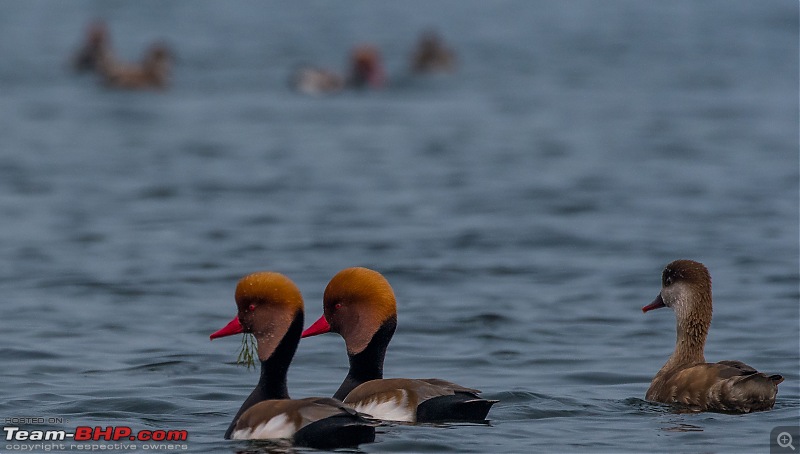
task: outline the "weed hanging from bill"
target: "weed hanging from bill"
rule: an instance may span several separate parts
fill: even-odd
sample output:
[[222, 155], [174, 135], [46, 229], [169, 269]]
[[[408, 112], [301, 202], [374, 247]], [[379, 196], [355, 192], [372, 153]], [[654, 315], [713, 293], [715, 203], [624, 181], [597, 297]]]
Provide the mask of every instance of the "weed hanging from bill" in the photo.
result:
[[237, 358], [237, 364], [240, 365], [246, 366], [248, 370], [252, 367], [255, 368], [255, 360], [257, 347], [254, 335], [251, 333], [244, 333], [242, 339], [241, 348]]

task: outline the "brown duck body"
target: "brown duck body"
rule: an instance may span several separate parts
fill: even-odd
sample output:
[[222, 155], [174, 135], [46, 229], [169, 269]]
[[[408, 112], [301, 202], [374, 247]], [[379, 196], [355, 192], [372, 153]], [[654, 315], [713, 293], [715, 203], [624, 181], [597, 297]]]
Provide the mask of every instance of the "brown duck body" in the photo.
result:
[[694, 411], [714, 411], [744, 413], [771, 409], [774, 405], [777, 393], [777, 385], [784, 380], [780, 375], [766, 375], [739, 361], [721, 361], [717, 363], [705, 363], [704, 348], [712, 314], [711, 278], [704, 264], [689, 260], [678, 260], [668, 264], [662, 275], [662, 289], [655, 301], [643, 308], [644, 312], [663, 307], [670, 307], [675, 311], [677, 322], [677, 338], [675, 350], [667, 362], [655, 376], [646, 394], [648, 400], [681, 406]]
[[675, 404], [702, 411], [712, 411], [744, 413], [771, 409], [774, 405], [777, 393], [777, 385], [784, 379], [779, 375], [768, 376], [739, 361], [723, 361], [716, 363], [702, 363], [658, 372], [646, 394], [647, 400]]
[[480, 391], [439, 379], [418, 379], [394, 378], [392, 379], [374, 379], [361, 384], [348, 393], [343, 401], [358, 411], [384, 420], [408, 422], [480, 421], [485, 420], [491, 406], [498, 401], [479, 398]]
[[439, 379], [415, 379], [401, 378], [383, 379], [383, 366], [386, 349], [396, 328], [397, 317], [395, 297], [390, 285], [380, 273], [364, 268], [348, 268], [338, 273], [327, 286], [324, 297], [324, 315], [303, 333], [303, 337], [321, 334], [329, 331], [338, 333], [345, 339], [350, 365], [348, 374], [334, 396], [353, 406], [356, 410], [382, 420], [412, 422], [475, 421], [485, 420], [489, 410], [496, 400], [481, 399], [478, 395], [481, 391]]
[[246, 276], [237, 284], [236, 299], [239, 314], [227, 326], [211, 335], [212, 339], [240, 333], [253, 333], [256, 338], [261, 369], [261, 374], [258, 384], [242, 405], [227, 430], [224, 438], [243, 439], [290, 439], [294, 445], [322, 449], [331, 449], [355, 446], [359, 444], [374, 441], [375, 432], [373, 423], [336, 399], [316, 397], [301, 399], [290, 399], [287, 391], [286, 380], [288, 368], [299, 342], [303, 323], [303, 302], [299, 290], [289, 279], [278, 273], [261, 272]]
[[172, 56], [170, 50], [163, 44], [154, 44], [146, 53], [142, 62], [138, 64], [122, 63], [109, 56], [103, 59], [99, 66], [99, 71], [106, 85], [110, 87], [122, 89], [163, 89], [167, 87], [172, 65]]

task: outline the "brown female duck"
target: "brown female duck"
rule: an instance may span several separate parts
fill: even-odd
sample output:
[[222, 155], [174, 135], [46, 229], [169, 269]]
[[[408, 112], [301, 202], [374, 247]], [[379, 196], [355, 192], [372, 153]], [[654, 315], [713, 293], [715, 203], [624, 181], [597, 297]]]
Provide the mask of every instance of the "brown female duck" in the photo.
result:
[[664, 307], [671, 307], [677, 316], [677, 339], [674, 352], [652, 381], [646, 395], [647, 400], [677, 405], [696, 411], [714, 411], [744, 413], [771, 409], [775, 402], [778, 384], [784, 380], [781, 375], [766, 375], [739, 361], [722, 361], [715, 363], [705, 363], [704, 348], [712, 316], [711, 277], [706, 267], [701, 263], [689, 260], [676, 260], [665, 267], [662, 276], [662, 289], [654, 302], [642, 308], [643, 312]]
[[100, 62], [98, 69], [106, 85], [113, 88], [137, 90], [142, 89], [163, 89], [168, 87], [173, 58], [170, 48], [165, 43], [155, 43], [149, 47], [140, 63], [123, 63], [109, 56]]

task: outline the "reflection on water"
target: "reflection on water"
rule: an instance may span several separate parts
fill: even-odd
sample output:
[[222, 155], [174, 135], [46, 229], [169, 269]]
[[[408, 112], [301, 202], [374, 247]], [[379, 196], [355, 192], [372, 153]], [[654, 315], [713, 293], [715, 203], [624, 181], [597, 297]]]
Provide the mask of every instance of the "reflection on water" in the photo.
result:
[[684, 424], [682, 423], [675, 426], [663, 428], [662, 430], [670, 432], [702, 432], [704, 428], [689, 424]]

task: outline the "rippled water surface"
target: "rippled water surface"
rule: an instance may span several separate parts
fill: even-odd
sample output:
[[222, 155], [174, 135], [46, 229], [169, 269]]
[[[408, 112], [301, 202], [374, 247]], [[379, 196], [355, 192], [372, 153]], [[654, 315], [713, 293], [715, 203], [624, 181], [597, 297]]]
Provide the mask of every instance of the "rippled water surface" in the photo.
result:
[[[773, 426], [797, 424], [800, 408], [798, 344], [798, 9], [796, 1], [751, 2], [521, 1], [487, 2], [74, 2], [0, 2], [0, 250], [1, 416], [65, 418], [51, 427], [68, 429], [80, 425], [187, 430], [192, 453], [268, 449], [264, 445], [222, 440], [223, 432], [259, 376], [233, 364], [239, 345], [234, 337], [210, 343], [207, 336], [234, 316], [233, 290], [239, 277], [261, 268], [283, 272], [296, 281], [306, 297], [307, 325], [321, 313], [321, 294], [328, 280], [341, 268], [360, 264], [382, 271], [393, 285], [399, 302], [399, 327], [387, 354], [386, 376], [439, 377], [484, 390], [485, 397], [498, 400], [487, 425], [385, 426], [365, 452], [767, 452]], [[675, 344], [674, 316], [670, 311], [640, 312], [658, 293], [663, 265], [679, 257], [704, 261], [714, 277], [714, 320], [705, 354], [709, 360], [738, 359], [785, 378], [774, 410], [750, 415], [681, 414], [643, 400], [649, 382]], [[134, 60], [153, 39], [168, 41], [178, 55], [171, 90], [131, 94], [104, 89], [93, 77], [72, 75], [66, 63], [91, 18], [106, 18], [121, 57]], [[343, 70], [349, 48], [367, 40], [381, 47], [391, 82], [385, 90], [312, 98], [292, 92], [285, 83], [294, 68], [306, 62]], [[348, 365], [341, 339], [331, 335], [303, 340], [289, 372], [292, 396], [332, 395]], [[454, 75], [412, 77], [406, 60], [419, 32], [433, 25], [458, 53], [459, 69]]]

